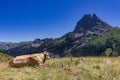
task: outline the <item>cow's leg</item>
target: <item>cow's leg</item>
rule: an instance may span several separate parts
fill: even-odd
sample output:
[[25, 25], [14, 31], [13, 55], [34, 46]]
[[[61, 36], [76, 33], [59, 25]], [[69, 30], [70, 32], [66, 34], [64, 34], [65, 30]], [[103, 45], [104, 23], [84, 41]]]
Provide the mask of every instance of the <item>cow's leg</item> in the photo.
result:
[[39, 61], [38, 64], [38, 66], [42, 66], [43, 65], [41, 61]]

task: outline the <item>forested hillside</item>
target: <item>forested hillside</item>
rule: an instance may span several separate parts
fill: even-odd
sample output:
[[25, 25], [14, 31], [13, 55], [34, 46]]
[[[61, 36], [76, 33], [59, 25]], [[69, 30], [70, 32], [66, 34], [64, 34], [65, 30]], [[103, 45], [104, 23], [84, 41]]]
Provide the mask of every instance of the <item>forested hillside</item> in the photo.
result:
[[84, 46], [80, 48], [76, 49], [73, 50], [72, 54], [76, 56], [80, 56], [80, 55], [84, 56], [88, 56], [88, 52], [89, 54], [89, 56], [104, 56], [102, 55], [107, 56], [119, 56], [120, 54], [120, 29], [118, 28], [113, 28], [111, 29], [102, 35], [98, 37], [94, 38], [91, 40]]

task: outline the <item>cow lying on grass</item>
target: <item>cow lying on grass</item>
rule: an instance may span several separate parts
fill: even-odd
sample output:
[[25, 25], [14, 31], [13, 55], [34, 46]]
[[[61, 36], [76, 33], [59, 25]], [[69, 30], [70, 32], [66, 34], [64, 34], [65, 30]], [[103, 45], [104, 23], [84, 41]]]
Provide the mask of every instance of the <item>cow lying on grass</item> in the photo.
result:
[[18, 67], [31, 66], [40, 66], [44, 63], [45, 63], [46, 60], [50, 58], [48, 54], [49, 53], [45, 51], [45, 52], [33, 54], [25, 55], [18, 56], [14, 58], [14, 59], [9, 62], [9, 66], [12, 67]]

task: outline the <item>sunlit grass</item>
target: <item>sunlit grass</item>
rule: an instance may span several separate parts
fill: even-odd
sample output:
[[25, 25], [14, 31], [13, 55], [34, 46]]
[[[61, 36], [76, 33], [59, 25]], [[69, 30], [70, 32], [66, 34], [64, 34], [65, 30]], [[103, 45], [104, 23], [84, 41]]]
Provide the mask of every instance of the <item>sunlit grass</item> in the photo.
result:
[[120, 58], [116, 57], [85, 57], [85, 59], [71, 58], [70, 58], [52, 59], [47, 61], [43, 66], [39, 67], [30, 67], [16, 68], [12, 68], [8, 67], [3, 69], [0, 69], [0, 80], [120, 80]]

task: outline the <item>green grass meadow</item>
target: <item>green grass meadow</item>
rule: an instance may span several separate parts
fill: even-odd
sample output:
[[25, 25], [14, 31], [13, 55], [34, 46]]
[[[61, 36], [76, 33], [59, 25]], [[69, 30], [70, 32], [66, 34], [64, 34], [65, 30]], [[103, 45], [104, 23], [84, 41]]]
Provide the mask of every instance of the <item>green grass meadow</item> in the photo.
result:
[[0, 71], [0, 80], [120, 80], [120, 58], [118, 57], [85, 57], [84, 59], [76, 58], [65, 58], [55, 59], [51, 59], [47, 61], [46, 62], [43, 66], [39, 67], [31, 67], [13, 68], [9, 67], [1, 68]]

